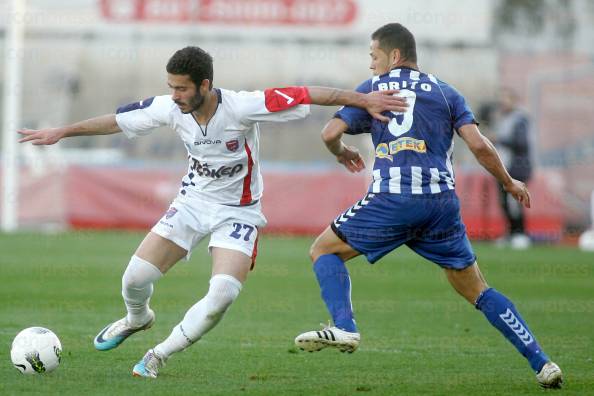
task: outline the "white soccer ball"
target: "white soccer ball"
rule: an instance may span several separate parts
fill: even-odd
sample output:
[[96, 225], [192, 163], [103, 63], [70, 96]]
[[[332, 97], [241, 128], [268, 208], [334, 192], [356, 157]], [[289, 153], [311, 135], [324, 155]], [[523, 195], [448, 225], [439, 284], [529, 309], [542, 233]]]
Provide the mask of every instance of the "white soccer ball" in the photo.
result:
[[57, 368], [60, 362], [62, 353], [62, 349], [60, 341], [56, 335], [51, 331], [42, 327], [30, 327], [19, 332], [13, 341], [11, 351], [11, 359], [15, 368], [24, 374], [41, 374], [53, 371]]
[[579, 246], [581, 250], [586, 251], [594, 251], [594, 229], [586, 231], [580, 236], [579, 241]]

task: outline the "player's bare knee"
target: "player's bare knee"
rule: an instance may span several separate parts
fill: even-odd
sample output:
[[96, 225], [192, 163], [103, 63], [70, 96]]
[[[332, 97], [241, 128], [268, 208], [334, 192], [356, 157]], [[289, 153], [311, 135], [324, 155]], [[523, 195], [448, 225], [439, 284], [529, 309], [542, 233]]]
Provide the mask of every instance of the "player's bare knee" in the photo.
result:
[[309, 256], [312, 263], [313, 263], [316, 261], [320, 254], [319, 253], [316, 245], [314, 241], [314, 244], [312, 244], [309, 250]]
[[318, 258], [321, 255], [319, 245], [317, 238], [310, 247], [309, 252], [309, 256], [312, 263], [314, 263]]
[[327, 254], [333, 254], [334, 252], [325, 245], [323, 243], [319, 243], [317, 239], [312, 245], [310, 248], [309, 255], [312, 262], [313, 263], [321, 256]]
[[488, 287], [481, 275], [477, 267], [473, 265], [464, 269], [446, 269], [447, 278], [454, 289], [471, 304], [474, 304], [480, 293]]

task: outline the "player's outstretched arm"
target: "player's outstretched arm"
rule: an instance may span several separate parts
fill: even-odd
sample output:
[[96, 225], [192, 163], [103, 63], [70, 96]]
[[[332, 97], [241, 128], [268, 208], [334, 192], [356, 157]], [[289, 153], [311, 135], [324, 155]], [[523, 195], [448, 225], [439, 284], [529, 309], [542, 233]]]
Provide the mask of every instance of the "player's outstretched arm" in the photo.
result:
[[389, 118], [380, 114], [385, 111], [405, 112], [407, 109], [406, 99], [401, 97], [393, 96], [398, 90], [375, 91], [368, 94], [332, 88], [314, 86], [316, 87], [308, 87], [308, 89], [312, 104], [328, 106], [338, 105], [339, 106], [351, 106], [366, 109], [372, 117], [383, 122], [390, 122]]
[[338, 162], [345, 166], [351, 173], [359, 172], [365, 168], [365, 164], [357, 148], [345, 145], [342, 140], [342, 136], [348, 129], [347, 124], [342, 120], [338, 118], [334, 118], [327, 123], [322, 132], [322, 139], [330, 152], [336, 156]]
[[476, 124], [468, 124], [459, 128], [459, 134], [482, 166], [494, 176], [502, 185], [505, 190], [512, 195], [515, 199], [526, 207], [530, 209], [530, 193], [524, 183], [511, 177], [503, 164], [498, 153], [493, 145], [479, 130]]
[[110, 114], [97, 117], [83, 121], [67, 126], [55, 128], [49, 128], [37, 130], [21, 129], [17, 131], [22, 137], [19, 139], [19, 143], [30, 142], [34, 145], [51, 145], [56, 143], [62, 139], [67, 137], [78, 136], [105, 135], [122, 132], [117, 123], [115, 114]]

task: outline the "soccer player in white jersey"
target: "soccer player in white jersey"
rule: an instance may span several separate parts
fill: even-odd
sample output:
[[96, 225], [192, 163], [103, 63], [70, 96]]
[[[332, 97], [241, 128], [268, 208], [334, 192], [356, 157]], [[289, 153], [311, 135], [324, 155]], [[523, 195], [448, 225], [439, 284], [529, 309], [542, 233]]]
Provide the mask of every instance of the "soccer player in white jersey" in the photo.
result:
[[198, 340], [217, 324], [239, 293], [255, 261], [259, 228], [266, 224], [260, 205], [262, 182], [258, 158], [259, 121], [283, 122], [307, 117], [310, 104], [327, 105], [349, 105], [364, 108], [380, 120], [388, 120], [380, 113], [385, 110], [406, 110], [405, 101], [390, 95], [395, 92], [364, 94], [323, 87], [293, 87], [268, 89], [262, 92], [237, 92], [213, 87], [213, 67], [211, 55], [197, 47], [187, 47], [175, 52], [166, 66], [171, 95], [157, 96], [118, 108], [116, 114], [105, 115], [63, 127], [37, 130], [20, 129], [21, 141], [39, 145], [53, 144], [66, 137], [113, 134], [121, 131], [131, 138], [147, 134], [156, 127], [169, 126], [177, 132], [188, 151], [189, 167], [179, 192], [169, 208], [144, 239], [132, 257], [122, 279], [122, 294], [127, 311], [127, 316], [108, 325], [95, 337], [94, 344], [97, 350], [109, 350], [115, 348], [131, 335], [152, 326], [156, 316], [148, 306], [154, 283], [182, 258], [189, 256], [192, 250], [205, 236], [210, 235], [209, 249], [212, 256], [212, 276], [207, 294], [187, 311], [182, 321], [174, 327], [169, 337], [146, 353], [133, 369], [134, 376], [157, 377], [159, 369], [172, 354], [183, 350]]
[[401, 89], [399, 94], [408, 98], [410, 107], [403, 113], [393, 113], [389, 123], [378, 123], [356, 108], [345, 107], [324, 127], [323, 138], [328, 148], [350, 171], [360, 171], [364, 166], [361, 155], [341, 142], [343, 134], [370, 133], [375, 149], [373, 180], [366, 196], [337, 218], [315, 241], [310, 252], [322, 297], [335, 324], [320, 331], [305, 332], [296, 338], [296, 344], [304, 350], [317, 351], [327, 347], [353, 352], [361, 341], [352, 310], [350, 277], [344, 262], [362, 254], [372, 263], [405, 244], [418, 254], [443, 268], [448, 280], [457, 292], [484, 314], [486, 318], [527, 360], [542, 387], [561, 387], [562, 371], [545, 353], [515, 306], [507, 297], [488, 285], [480, 271], [461, 218], [459, 201], [455, 193], [452, 158], [454, 131], [462, 138], [482, 166], [492, 174], [509, 194], [521, 204], [530, 207], [530, 195], [525, 185], [509, 175], [492, 144], [480, 133], [473, 114], [462, 95], [450, 85], [418, 69], [414, 36], [402, 24], [392, 23], [379, 28], [371, 37], [371, 66], [374, 76], [361, 84], [356, 90], [365, 93], [390, 89]]

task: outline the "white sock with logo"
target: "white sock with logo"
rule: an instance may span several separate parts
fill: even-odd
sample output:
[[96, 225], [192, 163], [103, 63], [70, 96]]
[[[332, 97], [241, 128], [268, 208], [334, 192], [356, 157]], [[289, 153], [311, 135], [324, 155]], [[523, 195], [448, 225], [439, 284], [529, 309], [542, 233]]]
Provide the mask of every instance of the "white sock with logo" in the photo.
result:
[[167, 358], [172, 354], [183, 350], [198, 340], [218, 323], [228, 308], [238, 296], [242, 286], [241, 282], [232, 276], [224, 274], [217, 274], [212, 277], [210, 281], [210, 286], [207, 295], [188, 310], [182, 322], [175, 326], [167, 339], [153, 349], [160, 357]]
[[134, 255], [131, 259], [122, 278], [122, 294], [128, 312], [127, 319], [129, 324], [134, 327], [138, 327], [146, 324], [149, 319], [149, 301], [153, 291], [153, 282], [157, 281], [162, 275], [161, 271], [154, 265]]

